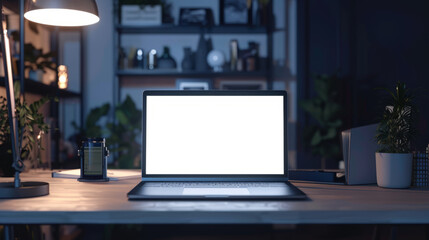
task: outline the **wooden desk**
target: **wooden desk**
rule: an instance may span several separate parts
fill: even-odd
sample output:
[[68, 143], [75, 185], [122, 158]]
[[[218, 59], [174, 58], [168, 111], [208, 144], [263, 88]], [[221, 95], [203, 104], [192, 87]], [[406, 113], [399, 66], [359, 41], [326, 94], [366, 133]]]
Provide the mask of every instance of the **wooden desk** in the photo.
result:
[[[429, 191], [413, 189], [397, 190], [379, 188], [375, 186], [352, 186], [294, 183], [309, 196], [311, 200], [305, 201], [128, 201], [126, 195], [140, 180], [136, 179], [104, 183], [82, 183], [72, 179], [50, 178], [50, 172], [22, 174], [24, 181], [46, 181], [50, 183], [50, 195], [36, 198], [8, 200], [0, 200], [0, 224], [64, 224], [87, 223], [107, 224], [118, 223], [133, 223], [137, 224], [154, 223], [160, 224], [179, 223], [187, 223], [200, 224], [208, 223], [241, 224], [266, 224], [339, 223], [363, 223], [368, 224], [389, 223], [393, 224], [406, 223], [429, 223]], [[12, 179], [0, 178], [4, 182]]]

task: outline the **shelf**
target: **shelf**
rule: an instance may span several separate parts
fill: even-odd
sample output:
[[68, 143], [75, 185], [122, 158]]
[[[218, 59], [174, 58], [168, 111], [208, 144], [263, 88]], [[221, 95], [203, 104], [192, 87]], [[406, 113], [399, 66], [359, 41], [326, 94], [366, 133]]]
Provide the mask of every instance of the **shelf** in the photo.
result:
[[129, 69], [126, 70], [118, 70], [116, 73], [117, 75], [122, 77], [129, 76], [136, 76], [159, 77], [197, 77], [206, 78], [229, 77], [253, 77], [251, 78], [260, 77], [266, 77], [266, 71], [244, 72], [231, 72], [227, 71], [221, 72], [205, 72], [189, 71], [183, 72], [176, 70], [151, 70]]
[[209, 27], [191, 26], [163, 25], [159, 26], [135, 26], [117, 25], [116, 27], [117, 31], [121, 33], [134, 34], [148, 33], [149, 34], [197, 34], [203, 32], [211, 33], [216, 34], [267, 34], [267, 28], [262, 26], [216, 26], [208, 28]]
[[[49, 85], [44, 84], [40, 82], [29, 79], [25, 79], [25, 91], [26, 93], [30, 93], [44, 95], [57, 96], [60, 98], [71, 98], [80, 97], [81, 95], [82, 94], [78, 93], [71, 91], [62, 89], [58, 89], [57, 87]], [[4, 77], [0, 77], [0, 86], [5, 86], [5, 84]]]

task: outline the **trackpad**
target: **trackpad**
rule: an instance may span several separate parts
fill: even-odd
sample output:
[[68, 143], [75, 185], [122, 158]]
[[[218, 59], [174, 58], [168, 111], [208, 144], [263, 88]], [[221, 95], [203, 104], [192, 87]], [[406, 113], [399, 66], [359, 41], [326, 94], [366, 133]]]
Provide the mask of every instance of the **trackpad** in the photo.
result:
[[181, 194], [186, 195], [248, 195], [250, 194], [248, 189], [246, 188], [184, 188], [183, 193]]

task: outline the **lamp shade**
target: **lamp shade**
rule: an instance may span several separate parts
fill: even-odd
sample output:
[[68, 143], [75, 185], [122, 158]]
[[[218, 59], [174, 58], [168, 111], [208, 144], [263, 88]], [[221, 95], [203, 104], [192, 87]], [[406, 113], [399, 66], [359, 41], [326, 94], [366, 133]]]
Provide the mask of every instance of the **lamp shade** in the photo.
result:
[[98, 16], [98, 9], [95, 0], [27, 0], [27, 2], [24, 17], [30, 21], [42, 24], [56, 26], [74, 27], [79, 26], [84, 26], [94, 24], [100, 20]]

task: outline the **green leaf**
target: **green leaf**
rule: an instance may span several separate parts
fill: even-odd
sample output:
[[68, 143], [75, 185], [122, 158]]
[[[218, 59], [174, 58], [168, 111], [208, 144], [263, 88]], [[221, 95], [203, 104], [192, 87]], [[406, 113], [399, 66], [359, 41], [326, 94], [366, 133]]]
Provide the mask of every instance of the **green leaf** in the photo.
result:
[[118, 119], [119, 123], [124, 124], [122, 125], [126, 125], [128, 124], [128, 120], [127, 117], [124, 112], [120, 110], [116, 110], [115, 114], [117, 119]]
[[322, 139], [322, 135], [321, 135], [320, 131], [316, 131], [312, 138], [310, 144], [312, 145], [310, 146], [315, 146], [321, 143]]
[[324, 139], [332, 139], [337, 137], [338, 132], [336, 128], [329, 128], [328, 132], [327, 133], [324, 137]]

